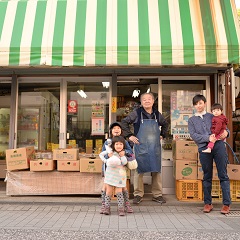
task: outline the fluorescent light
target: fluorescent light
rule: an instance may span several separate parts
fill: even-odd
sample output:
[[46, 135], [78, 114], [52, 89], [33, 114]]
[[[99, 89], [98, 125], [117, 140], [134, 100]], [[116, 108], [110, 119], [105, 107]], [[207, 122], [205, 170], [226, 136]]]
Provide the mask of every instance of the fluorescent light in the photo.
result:
[[77, 93], [83, 98], [87, 98], [87, 97], [86, 93], [82, 90], [78, 90]]
[[146, 92], [149, 93], [151, 89], [149, 88], [151, 87], [149, 87]]
[[103, 87], [108, 88], [110, 84], [109, 82], [102, 82]]
[[139, 96], [140, 92], [140, 90], [135, 89], [132, 94], [132, 98], [133, 97], [135, 98]]

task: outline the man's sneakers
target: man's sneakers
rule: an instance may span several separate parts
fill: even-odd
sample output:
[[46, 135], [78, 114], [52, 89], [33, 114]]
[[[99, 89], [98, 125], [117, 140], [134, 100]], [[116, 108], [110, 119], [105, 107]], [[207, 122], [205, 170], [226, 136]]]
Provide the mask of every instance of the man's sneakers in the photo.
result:
[[205, 204], [204, 207], [203, 212], [206, 213], [210, 213], [213, 209], [213, 205], [211, 204]]
[[166, 203], [166, 200], [161, 196], [157, 196], [159, 197], [153, 197], [152, 200], [153, 201], [160, 203]]
[[223, 204], [221, 211], [222, 214], [228, 214], [230, 211], [230, 206], [224, 205]]
[[136, 195], [135, 197], [134, 195], [133, 204], [138, 204], [142, 201], [142, 197], [138, 195]]

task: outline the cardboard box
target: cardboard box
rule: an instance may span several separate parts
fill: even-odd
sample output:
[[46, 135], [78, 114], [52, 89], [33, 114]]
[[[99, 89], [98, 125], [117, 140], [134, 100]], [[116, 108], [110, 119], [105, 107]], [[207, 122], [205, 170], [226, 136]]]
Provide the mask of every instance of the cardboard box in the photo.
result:
[[100, 173], [102, 172], [102, 160], [99, 158], [92, 159], [90, 158], [81, 158], [80, 161], [80, 172], [98, 173]]
[[198, 148], [194, 141], [186, 140], [173, 140], [172, 145], [172, 147], [173, 159], [180, 160], [197, 160], [198, 158]]
[[74, 161], [62, 160], [60, 161], [58, 161], [57, 164], [57, 170], [60, 171], [78, 171], [79, 173], [80, 169], [80, 161], [78, 160]]
[[[198, 173], [197, 179], [199, 180], [203, 180], [203, 173], [202, 166], [198, 165], [198, 171], [197, 175]], [[213, 176], [212, 180], [219, 180], [216, 166], [213, 166]]]
[[13, 149], [7, 149], [6, 152], [6, 158], [7, 170], [12, 171], [10, 170], [15, 170], [28, 169], [30, 165], [30, 160], [34, 159], [35, 155], [35, 151], [33, 146], [29, 147], [28, 147]]
[[30, 171], [51, 171], [55, 169], [56, 169], [56, 162], [55, 160], [43, 159], [38, 159], [30, 161]]
[[75, 161], [79, 159], [79, 149], [77, 148], [72, 148], [70, 149], [54, 149], [53, 152], [53, 160], [71, 160]]
[[227, 170], [228, 176], [230, 180], [240, 180], [240, 165], [232, 164], [228, 164], [227, 166]]
[[173, 171], [173, 175], [176, 180], [196, 180], [197, 178], [197, 160], [175, 160], [174, 162]]

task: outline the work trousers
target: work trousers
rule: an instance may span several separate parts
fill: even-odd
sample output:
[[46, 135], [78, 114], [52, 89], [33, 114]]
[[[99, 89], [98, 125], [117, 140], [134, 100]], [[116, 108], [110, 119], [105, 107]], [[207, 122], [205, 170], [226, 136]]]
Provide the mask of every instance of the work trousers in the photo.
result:
[[[152, 189], [151, 189], [153, 197], [157, 197], [162, 196], [162, 188], [161, 173], [157, 172], [152, 172]], [[136, 195], [143, 197], [144, 193], [143, 172], [142, 174], [138, 174], [137, 170], [135, 170], [134, 175], [134, 196], [138, 196]]]

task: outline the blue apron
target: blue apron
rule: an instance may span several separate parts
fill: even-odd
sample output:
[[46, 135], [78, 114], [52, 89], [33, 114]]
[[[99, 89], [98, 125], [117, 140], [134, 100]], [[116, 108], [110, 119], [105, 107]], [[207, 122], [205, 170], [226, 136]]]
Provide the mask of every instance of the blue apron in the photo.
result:
[[138, 173], [153, 172], [161, 172], [161, 152], [160, 135], [160, 131], [157, 120], [155, 114], [155, 119], [143, 119], [142, 114], [141, 112], [141, 118], [140, 127], [136, 137], [139, 139], [139, 144], [134, 144], [134, 150], [137, 162], [138, 162], [138, 167], [137, 169]]

